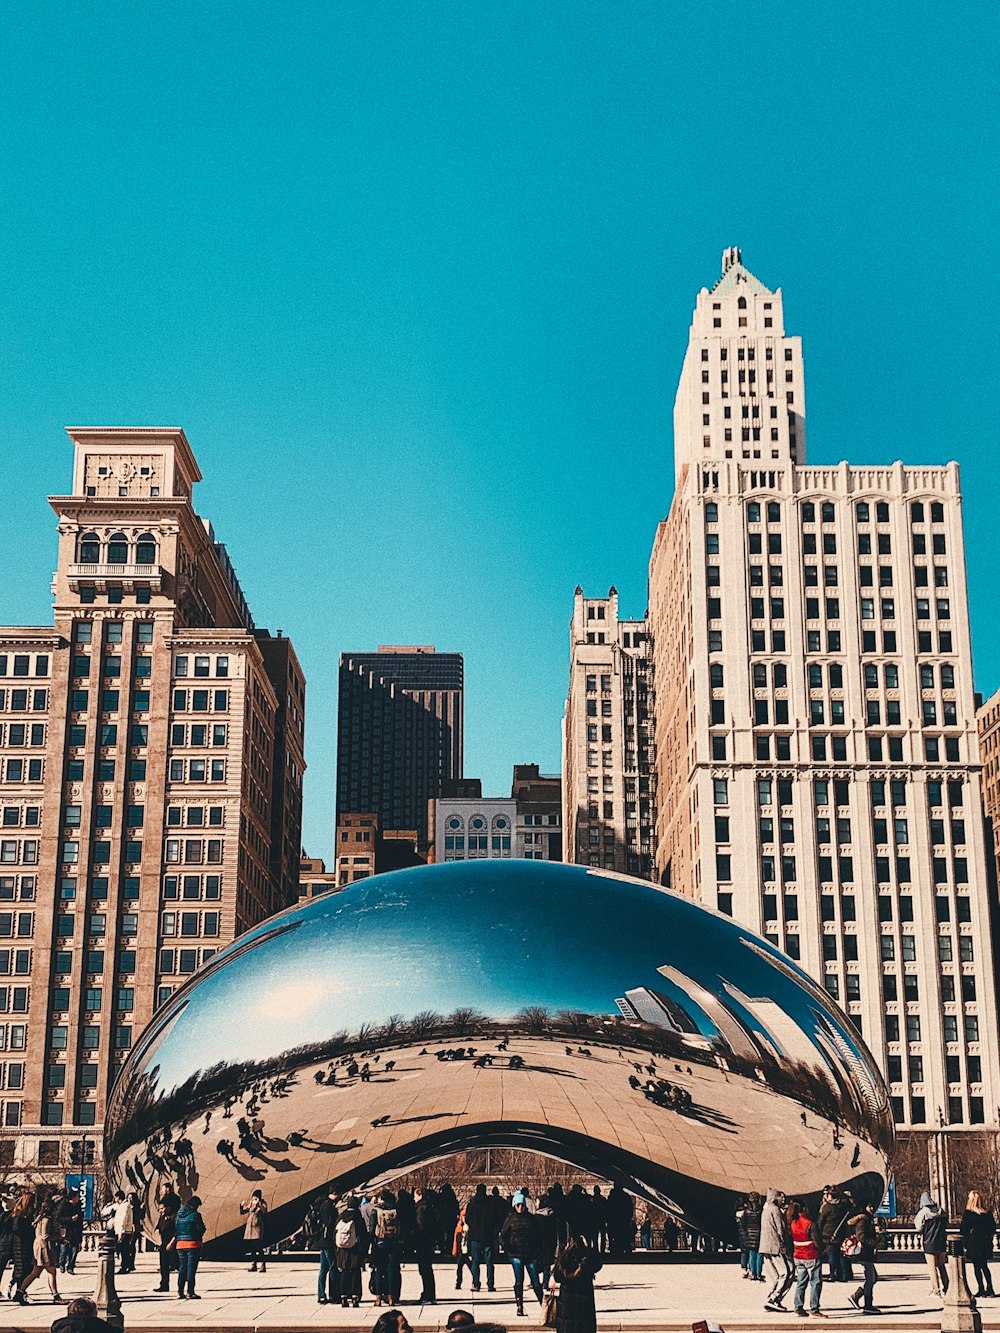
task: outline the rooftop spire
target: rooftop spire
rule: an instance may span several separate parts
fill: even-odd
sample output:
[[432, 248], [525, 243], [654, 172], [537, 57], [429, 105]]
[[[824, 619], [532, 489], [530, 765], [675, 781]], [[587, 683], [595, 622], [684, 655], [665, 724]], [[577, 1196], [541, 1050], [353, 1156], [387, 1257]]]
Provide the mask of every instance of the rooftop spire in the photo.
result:
[[737, 247], [733, 246], [725, 249], [722, 255], [722, 275], [724, 276], [733, 265], [742, 265], [741, 250]]

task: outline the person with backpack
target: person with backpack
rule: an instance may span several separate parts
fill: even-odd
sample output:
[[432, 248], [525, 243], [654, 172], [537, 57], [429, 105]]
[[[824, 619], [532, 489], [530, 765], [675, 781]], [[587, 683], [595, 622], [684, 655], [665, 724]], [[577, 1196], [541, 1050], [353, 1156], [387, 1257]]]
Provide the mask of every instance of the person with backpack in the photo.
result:
[[914, 1228], [921, 1235], [923, 1251], [930, 1275], [931, 1295], [940, 1299], [947, 1291], [949, 1283], [947, 1268], [947, 1215], [927, 1191], [920, 1195], [920, 1209], [915, 1217]]
[[339, 1205], [334, 1234], [335, 1256], [342, 1308], [359, 1308], [361, 1296], [361, 1272], [366, 1252], [365, 1239], [367, 1233], [361, 1212], [353, 1195], [348, 1195]]
[[339, 1196], [331, 1186], [328, 1194], [313, 1205], [309, 1216], [311, 1232], [315, 1236], [319, 1252], [319, 1269], [317, 1289], [318, 1304], [337, 1303], [341, 1300], [339, 1276], [336, 1259], [336, 1232], [339, 1216]]
[[371, 1214], [372, 1238], [372, 1263], [375, 1282], [375, 1304], [379, 1307], [384, 1301], [391, 1306], [396, 1305], [400, 1299], [402, 1242], [401, 1225], [395, 1194], [390, 1190], [383, 1190], [377, 1205]]

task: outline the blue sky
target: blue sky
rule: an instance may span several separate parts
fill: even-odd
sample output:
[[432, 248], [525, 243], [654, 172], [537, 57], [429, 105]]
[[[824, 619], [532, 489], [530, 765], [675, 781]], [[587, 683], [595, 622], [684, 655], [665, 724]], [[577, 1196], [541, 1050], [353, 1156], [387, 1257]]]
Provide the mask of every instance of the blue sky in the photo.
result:
[[69, 489], [68, 424], [183, 424], [206, 476], [197, 501], [231, 551], [258, 622], [292, 635], [309, 678], [306, 846], [330, 855], [338, 654], [387, 642], [424, 642], [466, 654], [466, 769], [502, 794], [515, 761], [557, 770], [573, 587], [600, 594], [615, 582], [626, 614], [642, 614], [651, 537], [671, 498], [671, 406], [696, 291], [716, 279], [722, 247], [735, 243], [763, 282], [784, 288], [787, 329], [804, 336], [810, 462], [961, 462], [964, 478], [978, 687], [988, 694], [1000, 684], [1000, 644], [993, 612], [995, 295], [997, 112], [991, 84], [992, 6], [826, 4], [498, 3], [393, 0], [287, 5], [88, 0], [12, 7], [0, 49], [0, 479], [0, 523], [8, 537], [0, 583], [0, 621], [46, 624], [56, 533], [44, 494]]

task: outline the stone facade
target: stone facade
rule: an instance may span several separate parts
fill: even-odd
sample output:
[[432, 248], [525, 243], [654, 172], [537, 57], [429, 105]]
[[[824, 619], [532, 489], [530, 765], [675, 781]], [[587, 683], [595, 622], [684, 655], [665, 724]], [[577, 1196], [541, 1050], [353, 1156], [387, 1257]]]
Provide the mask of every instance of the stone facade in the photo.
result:
[[227, 553], [191, 502], [200, 473], [183, 431], [175, 429], [71, 428], [75, 451], [73, 492], [49, 498], [59, 521], [53, 628], [0, 628], [0, 822], [11, 835], [3, 841], [0, 909], [0, 1067], [0, 1120], [18, 1134], [0, 1141], [0, 1155], [19, 1168], [38, 1167], [41, 1139], [47, 1167], [70, 1160], [52, 1145], [97, 1135], [109, 1089], [128, 1051], [159, 1005], [188, 975], [241, 932], [296, 900], [302, 791], [305, 682], [290, 643], [256, 629]]
[[996, 1123], [999, 1096], [993, 956], [979, 787], [980, 776], [958, 468], [945, 467], [806, 467], [801, 344], [784, 333], [780, 292], [770, 292], [728, 251], [723, 278], [698, 298], [674, 413], [677, 485], [668, 517], [657, 532], [650, 565], [649, 619], [656, 690], [657, 817], [654, 858], [656, 877], [753, 927], [797, 960], [844, 1005], [886, 1073], [897, 1123], [914, 1126]]
[[575, 595], [571, 634], [570, 682], [563, 722], [563, 860], [646, 877], [651, 874], [653, 814], [655, 806], [649, 642], [646, 620], [619, 620], [617, 591], [612, 586], [606, 598], [587, 598], [578, 586]]

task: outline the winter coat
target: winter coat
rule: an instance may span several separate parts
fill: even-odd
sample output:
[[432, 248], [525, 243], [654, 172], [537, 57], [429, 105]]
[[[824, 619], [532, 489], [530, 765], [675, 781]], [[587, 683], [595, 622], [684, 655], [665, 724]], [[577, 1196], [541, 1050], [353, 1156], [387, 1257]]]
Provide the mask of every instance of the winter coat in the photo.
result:
[[520, 1213], [512, 1211], [503, 1224], [500, 1231], [500, 1241], [506, 1255], [511, 1258], [519, 1258], [525, 1261], [534, 1261], [538, 1256], [538, 1235], [536, 1218], [525, 1210]]
[[862, 1263], [871, 1263], [875, 1261], [878, 1245], [878, 1235], [873, 1217], [865, 1211], [848, 1219], [848, 1229], [844, 1237], [852, 1231], [860, 1244], [860, 1252], [857, 1257]]
[[960, 1226], [961, 1234], [963, 1238], [967, 1257], [975, 1262], [984, 1264], [989, 1262], [992, 1256], [996, 1224], [992, 1211], [976, 1212], [968, 1208], [963, 1214]]
[[602, 1267], [601, 1261], [592, 1250], [580, 1250], [572, 1267], [567, 1266], [564, 1258], [557, 1259], [552, 1272], [560, 1284], [558, 1299], [556, 1327], [559, 1333], [595, 1333], [597, 1329], [594, 1289], [594, 1276]]
[[468, 1237], [470, 1242], [488, 1243], [493, 1233], [491, 1214], [493, 1210], [490, 1205], [490, 1199], [483, 1186], [478, 1188], [465, 1206], [465, 1220], [468, 1227]]
[[132, 1233], [136, 1230], [132, 1203], [126, 1199], [121, 1201], [116, 1205], [112, 1221], [112, 1228], [119, 1240], [126, 1234]]
[[840, 1243], [847, 1233], [847, 1222], [853, 1210], [850, 1200], [840, 1196], [821, 1205], [817, 1221], [823, 1245], [827, 1249]]
[[178, 1248], [194, 1248], [200, 1246], [206, 1229], [205, 1222], [198, 1210], [184, 1203], [177, 1214], [175, 1225], [176, 1239]]
[[12, 1216], [8, 1210], [5, 1208], [0, 1211], [0, 1271], [12, 1257], [14, 1246], [14, 1228]]
[[762, 1216], [762, 1209], [760, 1204], [753, 1205], [746, 1203], [736, 1212], [736, 1217], [741, 1249], [758, 1250], [761, 1238]]
[[97, 1316], [88, 1316], [65, 1316], [55, 1321], [51, 1326], [51, 1333], [114, 1333], [113, 1326]]
[[421, 1199], [415, 1203], [414, 1224], [414, 1246], [418, 1253], [429, 1256], [433, 1253], [441, 1232], [441, 1224], [434, 1198], [429, 1195], [422, 1195]]
[[929, 1194], [923, 1193], [920, 1199], [921, 1207], [915, 1218], [914, 1229], [922, 1235], [922, 1246], [924, 1254], [944, 1254], [947, 1249], [947, 1216]]
[[244, 1230], [244, 1240], [258, 1242], [263, 1240], [264, 1221], [268, 1210], [266, 1203], [253, 1195], [249, 1201], [240, 1205], [240, 1212], [247, 1217]]
[[784, 1208], [777, 1203], [777, 1191], [770, 1188], [767, 1192], [767, 1198], [761, 1214], [761, 1229], [758, 1250], [763, 1255], [791, 1255], [791, 1244], [787, 1219]]
[[312, 1211], [312, 1219], [319, 1248], [331, 1252], [336, 1248], [335, 1234], [339, 1211], [338, 1203], [327, 1196], [318, 1202]]
[[554, 1262], [560, 1237], [560, 1228], [558, 1220], [549, 1206], [540, 1205], [534, 1217], [535, 1225], [535, 1240], [539, 1262], [544, 1266], [551, 1266]]

